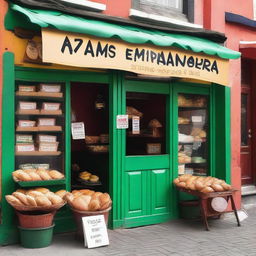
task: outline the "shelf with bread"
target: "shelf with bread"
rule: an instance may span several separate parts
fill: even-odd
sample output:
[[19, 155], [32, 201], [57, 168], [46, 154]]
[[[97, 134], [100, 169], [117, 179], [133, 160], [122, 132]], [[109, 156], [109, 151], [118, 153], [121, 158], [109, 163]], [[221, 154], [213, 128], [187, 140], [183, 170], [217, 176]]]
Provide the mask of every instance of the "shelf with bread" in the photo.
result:
[[44, 110], [43, 109], [41, 110], [37, 109], [33, 110], [22, 110], [20, 109], [16, 111], [16, 115], [37, 115], [41, 116], [50, 115], [54, 115], [64, 117], [62, 111], [63, 110], [54, 110], [56, 111]]
[[60, 151], [29, 151], [17, 152], [16, 150], [15, 155], [18, 156], [59, 156], [63, 153]]
[[23, 127], [17, 126], [16, 131], [19, 132], [62, 132], [62, 127], [60, 126], [53, 125], [55, 126], [44, 126], [28, 127]]
[[60, 172], [56, 170], [47, 170], [41, 167], [37, 169], [33, 168], [29, 169], [21, 169], [17, 170], [12, 173], [13, 180], [18, 183], [21, 187], [41, 186], [52, 185], [58, 185], [65, 184], [66, 180], [65, 181], [65, 176]]
[[53, 99], [52, 98], [57, 100], [59, 99], [63, 99], [63, 93], [59, 92], [60, 93], [43, 92], [39, 91], [35, 92], [29, 92], [17, 91], [16, 94], [16, 96], [21, 98], [25, 97], [36, 98], [48, 99], [47, 98]]

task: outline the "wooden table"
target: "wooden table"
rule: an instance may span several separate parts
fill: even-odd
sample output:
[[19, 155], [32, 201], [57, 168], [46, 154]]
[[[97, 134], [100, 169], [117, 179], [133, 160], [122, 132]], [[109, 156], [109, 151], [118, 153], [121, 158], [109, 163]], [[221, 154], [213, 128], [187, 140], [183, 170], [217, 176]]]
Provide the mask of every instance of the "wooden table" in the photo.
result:
[[220, 192], [204, 193], [198, 191], [190, 190], [178, 187], [177, 188], [178, 190], [195, 196], [199, 197], [199, 203], [202, 219], [204, 223], [206, 230], [209, 231], [209, 227], [207, 218], [211, 216], [217, 216], [221, 214], [220, 212], [217, 212], [212, 209], [210, 211], [209, 206], [209, 199], [217, 197], [221, 197], [226, 198], [227, 202], [228, 202], [230, 198], [231, 202], [232, 210], [234, 213], [237, 221], [237, 225], [240, 226], [240, 222], [238, 216], [235, 204], [233, 197], [234, 193], [238, 190], [232, 190]]

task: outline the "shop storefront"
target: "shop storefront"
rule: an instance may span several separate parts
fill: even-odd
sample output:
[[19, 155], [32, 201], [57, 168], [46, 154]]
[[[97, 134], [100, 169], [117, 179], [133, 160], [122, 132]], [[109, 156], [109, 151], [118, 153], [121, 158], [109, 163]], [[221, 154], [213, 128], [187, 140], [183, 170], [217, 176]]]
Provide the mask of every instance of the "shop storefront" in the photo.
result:
[[[17, 238], [13, 209], [5, 201], [4, 196], [10, 194], [19, 187], [29, 188], [33, 186], [49, 187], [54, 191], [61, 189], [70, 190], [86, 187], [76, 169], [78, 165], [81, 171], [89, 170], [100, 178], [95, 190], [110, 192], [113, 202], [110, 223], [110, 228], [131, 227], [160, 223], [178, 217], [177, 201], [185, 196], [176, 192], [171, 181], [180, 174], [208, 175], [220, 178], [230, 182], [230, 90], [228, 86], [228, 59], [239, 58], [240, 54], [204, 39], [178, 34], [172, 34], [84, 19], [55, 12], [35, 10], [12, 5], [6, 17], [6, 28], [16, 33], [6, 32], [6, 38], [15, 43], [13, 52], [4, 52], [3, 85], [2, 147], [2, 184], [0, 244], [15, 242]], [[50, 168], [61, 171], [65, 176], [65, 180], [47, 181], [40, 181], [36, 183], [15, 183], [12, 178], [12, 172], [27, 164], [49, 164]], [[63, 207], [56, 217], [56, 232], [60, 232], [74, 230], [74, 224], [68, 207]], [[71, 135], [72, 123], [84, 122], [86, 140], [74, 140]], [[55, 141], [55, 147], [49, 149], [48, 145], [40, 145], [47, 150], [41, 150], [36, 142], [40, 136], [45, 139]], [[38, 35], [32, 39], [22, 39], [17, 35], [25, 37], [25, 32], [17, 27]], [[51, 115], [46, 111], [52, 108], [57, 112]], [[52, 92], [50, 96], [44, 90]], [[42, 41], [42, 57], [40, 50]]]

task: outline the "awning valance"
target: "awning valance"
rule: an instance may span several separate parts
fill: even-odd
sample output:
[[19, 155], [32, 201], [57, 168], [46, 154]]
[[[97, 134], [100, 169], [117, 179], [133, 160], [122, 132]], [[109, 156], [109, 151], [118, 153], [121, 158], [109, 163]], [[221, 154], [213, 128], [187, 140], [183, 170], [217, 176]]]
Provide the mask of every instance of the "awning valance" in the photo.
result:
[[155, 30], [144, 29], [133, 26], [119, 25], [97, 20], [93, 20], [66, 14], [60, 12], [47, 10], [31, 9], [19, 6], [20, 5], [11, 4], [10, 6], [12, 11], [18, 12], [20, 17], [29, 19], [29, 22], [42, 28], [47, 28], [76, 33], [80, 33], [103, 38], [108, 38], [119, 39], [129, 43], [138, 44], [150, 44], [161, 47], [174, 47], [195, 52], [196, 53], [203, 53], [209, 55], [217, 56], [224, 59], [235, 59], [240, 57], [240, 53], [222, 46], [209, 40], [182, 34], [167, 33]]

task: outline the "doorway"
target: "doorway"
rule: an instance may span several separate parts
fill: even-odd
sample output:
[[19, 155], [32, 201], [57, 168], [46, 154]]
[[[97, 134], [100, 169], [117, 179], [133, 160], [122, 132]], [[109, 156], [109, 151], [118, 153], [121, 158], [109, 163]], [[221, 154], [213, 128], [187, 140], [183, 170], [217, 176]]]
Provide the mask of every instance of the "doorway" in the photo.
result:
[[242, 182], [241, 180], [242, 185], [253, 185], [255, 182], [255, 163], [253, 158], [253, 154], [255, 142], [255, 138], [253, 137], [254, 131], [254, 124], [256, 120], [253, 115], [253, 110], [255, 106], [252, 99], [254, 98], [253, 81], [253, 74], [252, 70], [253, 66], [253, 61], [246, 59], [242, 59], [241, 62], [241, 152], [241, 176]]
[[84, 123], [85, 139], [75, 139], [72, 135], [71, 146], [71, 164], [72, 168], [71, 179], [71, 186], [72, 190], [77, 189], [89, 189], [102, 192], [109, 192], [109, 121], [108, 84], [75, 83], [71, 83], [71, 120], [73, 124], [80, 123]]

